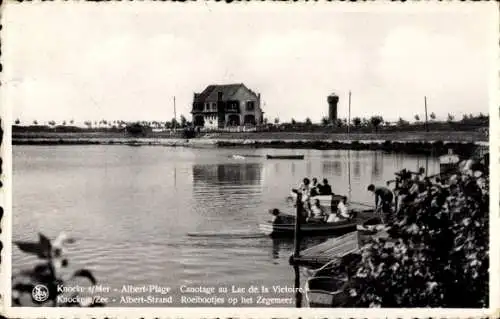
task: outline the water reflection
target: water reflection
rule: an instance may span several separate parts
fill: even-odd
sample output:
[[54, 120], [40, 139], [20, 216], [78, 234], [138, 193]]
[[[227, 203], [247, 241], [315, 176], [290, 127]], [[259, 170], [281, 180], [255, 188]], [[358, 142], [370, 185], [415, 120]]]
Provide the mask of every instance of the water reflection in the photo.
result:
[[259, 163], [227, 163], [223, 164], [215, 164], [201, 165], [197, 164], [193, 165], [193, 184], [202, 183], [213, 184], [218, 185], [230, 183], [233, 185], [259, 185], [262, 181], [262, 174], [263, 166]]
[[383, 175], [383, 153], [378, 152], [374, 152], [373, 154], [372, 161], [372, 179], [376, 179], [381, 176]]
[[[353, 175], [355, 178], [359, 178], [361, 175], [361, 164], [359, 160], [360, 159], [355, 159], [353, 163]], [[359, 158], [359, 155], [357, 155], [356, 158]]]

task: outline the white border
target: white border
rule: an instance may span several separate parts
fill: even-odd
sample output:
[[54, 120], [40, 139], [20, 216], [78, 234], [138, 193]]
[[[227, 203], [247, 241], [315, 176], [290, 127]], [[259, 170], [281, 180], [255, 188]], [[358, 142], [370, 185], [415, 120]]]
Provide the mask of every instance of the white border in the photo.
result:
[[[0, 202], [4, 208], [4, 216], [2, 220], [2, 233], [0, 237], [4, 246], [2, 253], [2, 262], [0, 270], [0, 285], [3, 298], [0, 307], [0, 313], [8, 317], [32, 318], [39, 317], [43, 310], [43, 318], [83, 318], [122, 317], [126, 318], [177, 317], [187, 318], [212, 317], [230, 317], [234, 318], [247, 317], [253, 318], [304, 317], [383, 318], [391, 317], [398, 318], [431, 317], [441, 318], [490, 317], [500, 317], [500, 286], [499, 282], [500, 266], [500, 250], [497, 234], [500, 224], [499, 204], [500, 200], [500, 171], [498, 171], [498, 161], [500, 157], [499, 131], [500, 123], [499, 113], [500, 99], [500, 74], [499, 35], [498, 24], [491, 27], [491, 59], [492, 63], [489, 93], [490, 101], [490, 152], [491, 156], [490, 193], [490, 309], [484, 309], [419, 309], [370, 309], [266, 308], [123, 308], [112, 307], [100, 308], [50, 308], [10, 307], [11, 276], [12, 228], [12, 186], [12, 148], [10, 144], [11, 138], [12, 109], [5, 106], [3, 93], [1, 97], [0, 110], [4, 132], [4, 137], [1, 150], [4, 168], [3, 181], [4, 186], [0, 192]], [[430, 12], [438, 10], [448, 10], [452, 5], [454, 10], [467, 10], [469, 5], [498, 5], [493, 2], [471, 3], [456, 2], [432, 3], [389, 3], [380, 1], [375, 3], [330, 3], [326, 10], [341, 10], [347, 12], [405, 12], [411, 10]], [[257, 2], [227, 5], [222, 3], [197, 5], [192, 3], [175, 3], [137, 2], [93, 3], [65, 2], [65, 5], [79, 6], [98, 5], [108, 7], [112, 5], [127, 5], [130, 10], [135, 10], [144, 5], [171, 5], [173, 10], [184, 10], [187, 6], [195, 10], [229, 10], [236, 5], [245, 5], [251, 10], [259, 10], [263, 5], [272, 6], [274, 10], [295, 10], [302, 5], [309, 5], [313, 11], [323, 4], [317, 3], [265, 3]], [[17, 5], [56, 5], [58, 4], [37, 2], [13, 3], [9, 2], [6, 6]], [[497, 22], [499, 21], [498, 6], [492, 10]], [[4, 28], [8, 26], [8, 21], [3, 23]], [[8, 69], [8, 65], [4, 65], [4, 72]]]

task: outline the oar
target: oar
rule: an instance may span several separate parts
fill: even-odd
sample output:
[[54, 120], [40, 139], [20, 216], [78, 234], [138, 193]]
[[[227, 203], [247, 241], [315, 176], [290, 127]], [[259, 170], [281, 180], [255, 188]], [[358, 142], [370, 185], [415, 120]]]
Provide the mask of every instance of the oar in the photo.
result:
[[350, 201], [350, 203], [358, 205], [367, 207], [374, 208], [374, 205], [370, 205], [365, 203], [357, 202]]

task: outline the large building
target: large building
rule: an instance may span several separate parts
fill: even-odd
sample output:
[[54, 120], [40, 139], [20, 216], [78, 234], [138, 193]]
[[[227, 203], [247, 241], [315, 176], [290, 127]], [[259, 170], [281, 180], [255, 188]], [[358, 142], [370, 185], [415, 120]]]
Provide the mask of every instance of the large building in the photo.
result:
[[329, 107], [328, 119], [330, 123], [334, 123], [337, 119], [338, 104], [339, 98], [334, 92], [327, 97], [327, 100]]
[[214, 85], [209, 85], [202, 93], [194, 93], [192, 109], [193, 124], [198, 127], [213, 128], [223, 128], [233, 126], [254, 126], [263, 123], [263, 112], [261, 108], [261, 102], [260, 95], [254, 92], [242, 84]]

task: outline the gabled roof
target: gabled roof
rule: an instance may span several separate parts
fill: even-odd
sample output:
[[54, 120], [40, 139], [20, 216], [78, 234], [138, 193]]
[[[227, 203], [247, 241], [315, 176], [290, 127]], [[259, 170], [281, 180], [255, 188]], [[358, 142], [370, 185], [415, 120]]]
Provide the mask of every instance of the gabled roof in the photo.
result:
[[213, 85], [206, 86], [208, 87], [196, 97], [195, 102], [206, 102], [204, 101], [216, 102], [218, 99], [218, 95], [220, 91], [222, 94], [222, 100], [225, 101], [230, 100], [237, 92], [240, 88], [244, 88], [250, 92], [257, 97], [255, 93], [247, 88], [243, 83], [237, 84]]

